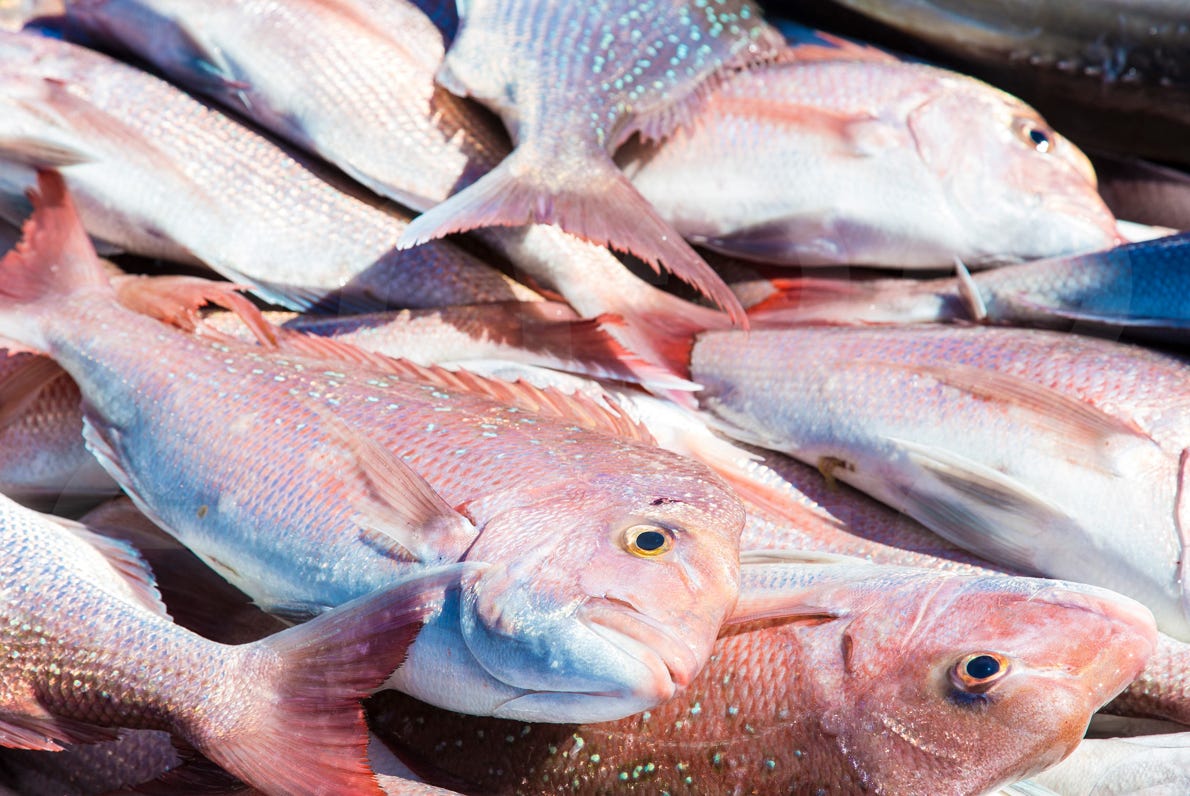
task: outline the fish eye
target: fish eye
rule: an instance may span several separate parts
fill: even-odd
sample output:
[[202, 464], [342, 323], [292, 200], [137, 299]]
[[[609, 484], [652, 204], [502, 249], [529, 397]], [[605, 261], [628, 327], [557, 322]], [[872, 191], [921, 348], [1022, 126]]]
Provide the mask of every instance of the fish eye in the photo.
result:
[[1040, 153], [1048, 153], [1053, 147], [1053, 133], [1043, 126], [1032, 120], [1024, 119], [1018, 121], [1018, 134], [1025, 143]]
[[672, 531], [663, 527], [646, 524], [630, 526], [625, 532], [625, 548], [631, 553], [639, 557], [652, 558], [660, 556], [666, 553], [673, 547], [674, 539]]
[[1010, 668], [1008, 659], [996, 653], [988, 652], [979, 652], [965, 656], [955, 666], [952, 673], [952, 678], [957, 686], [968, 691], [982, 692], [1006, 675]]

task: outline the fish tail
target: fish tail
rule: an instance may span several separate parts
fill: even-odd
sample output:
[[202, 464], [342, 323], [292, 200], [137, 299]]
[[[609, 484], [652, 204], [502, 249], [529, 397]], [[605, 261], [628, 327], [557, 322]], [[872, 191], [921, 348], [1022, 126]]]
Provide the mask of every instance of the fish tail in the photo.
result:
[[38, 170], [38, 189], [28, 192], [35, 211], [23, 226], [21, 242], [0, 261], [0, 335], [37, 351], [45, 351], [43, 317], [52, 313], [64, 298], [74, 293], [97, 288], [111, 293], [108, 277], [79, 218], [62, 176], [54, 170]]
[[[534, 223], [553, 224], [583, 239], [633, 254], [658, 271], [662, 268], [695, 288], [727, 313], [735, 324], [746, 325], [746, 316], [740, 302], [714, 270], [678, 234], [624, 176], [602, 150], [583, 160], [582, 168], [560, 169], [545, 177], [522, 150], [516, 151], [476, 182], [414, 219], [397, 242], [399, 246], [410, 247], [448, 234], [492, 226], [522, 226]], [[574, 174], [572, 179], [559, 178], [559, 174]]]
[[270, 793], [337, 794], [381, 794], [381, 790], [367, 762], [368, 735], [360, 700], [381, 687], [386, 678], [401, 665], [423, 622], [443, 600], [445, 591], [456, 586], [464, 567], [457, 565], [438, 568], [338, 607], [310, 621], [249, 645], [266, 660], [281, 662], [262, 689], [260, 701], [246, 710], [241, 721], [217, 737], [190, 738], [201, 752], [239, 778]]

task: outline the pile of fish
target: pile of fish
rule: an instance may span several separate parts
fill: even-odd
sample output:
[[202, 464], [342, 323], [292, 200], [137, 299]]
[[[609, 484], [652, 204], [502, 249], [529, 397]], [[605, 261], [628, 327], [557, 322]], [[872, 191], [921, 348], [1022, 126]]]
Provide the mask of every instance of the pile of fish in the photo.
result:
[[[122, 792], [317, 794], [759, 793], [1038, 794], [1190, 789], [1190, 366], [1185, 233], [1126, 223], [1125, 200], [1103, 201], [1090, 159], [1024, 102], [974, 78], [770, 18], [750, 0], [468, 0], [207, 0], [64, 0], [35, 20], [26, 4], [0, 3], [0, 771], [0, 793], [74, 795]], [[1172, 194], [1188, 185], [1177, 171], [1128, 163], [1125, 175], [1162, 173]]]

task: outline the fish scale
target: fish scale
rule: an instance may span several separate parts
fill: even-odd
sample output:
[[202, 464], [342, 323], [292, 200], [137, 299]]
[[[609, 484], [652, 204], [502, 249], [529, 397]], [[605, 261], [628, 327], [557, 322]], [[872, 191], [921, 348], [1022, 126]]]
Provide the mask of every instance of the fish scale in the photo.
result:
[[[0, 332], [54, 357], [75, 379], [83, 396], [88, 445], [145, 512], [262, 606], [288, 615], [309, 616], [432, 564], [463, 560], [476, 563], [458, 595], [442, 599], [415, 642], [395, 684], [439, 704], [473, 712], [549, 720], [618, 718], [667, 698], [697, 672], [737, 594], [742, 508], [728, 487], [703, 465], [656, 448], [647, 434], [592, 400], [429, 370], [295, 332], [260, 330], [270, 348], [193, 334], [124, 308], [120, 300], [167, 318], [177, 314], [177, 294], [154, 294], [152, 280], [113, 291], [80, 225], [58, 174], [43, 172], [23, 246], [0, 262]], [[240, 304], [245, 319], [260, 327], [252, 306]]]
[[[731, 436], [792, 455], [910, 515], [954, 543], [998, 563], [1047, 576], [1076, 578], [1132, 594], [1154, 610], [1163, 631], [1183, 640], [1187, 638], [1187, 598], [1181, 572], [1190, 519], [1186, 516], [1187, 446], [1190, 434], [1185, 405], [1190, 368], [1178, 357], [1101, 340], [1029, 330], [905, 326], [897, 329], [795, 329], [755, 331], [747, 338], [721, 333], [703, 334], [695, 345], [691, 366], [694, 379], [705, 385], [699, 403], [723, 421]], [[795, 370], [786, 366], [792, 351], [809, 353]]]
[[[535, 296], [452, 245], [441, 244], [407, 253], [392, 251], [408, 218], [311, 162], [295, 156], [252, 130], [151, 75], [75, 45], [31, 35], [0, 33], [0, 104], [21, 133], [81, 151], [86, 161], [64, 170], [78, 196], [89, 231], [98, 238], [140, 254], [206, 264], [233, 280], [251, 282], [265, 295], [290, 307], [305, 307], [341, 287], [364, 306], [460, 303]], [[25, 214], [23, 192], [35, 181], [32, 169], [7, 163], [0, 170], [0, 195], [16, 200], [14, 222]], [[236, 184], [237, 190], [228, 194], [226, 184]]]

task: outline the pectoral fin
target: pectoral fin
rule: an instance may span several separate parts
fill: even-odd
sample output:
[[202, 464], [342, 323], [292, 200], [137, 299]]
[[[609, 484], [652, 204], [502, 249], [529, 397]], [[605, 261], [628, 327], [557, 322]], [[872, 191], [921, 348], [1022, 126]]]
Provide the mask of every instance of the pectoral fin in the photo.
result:
[[1043, 573], [1042, 554], [1048, 547], [1064, 543], [1082, 532], [1081, 525], [1061, 508], [1012, 477], [947, 450], [902, 440], [894, 440], [906, 453], [909, 459], [926, 477], [909, 479], [900, 489], [902, 509], [947, 540], [989, 560], [1034, 573]]

